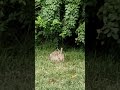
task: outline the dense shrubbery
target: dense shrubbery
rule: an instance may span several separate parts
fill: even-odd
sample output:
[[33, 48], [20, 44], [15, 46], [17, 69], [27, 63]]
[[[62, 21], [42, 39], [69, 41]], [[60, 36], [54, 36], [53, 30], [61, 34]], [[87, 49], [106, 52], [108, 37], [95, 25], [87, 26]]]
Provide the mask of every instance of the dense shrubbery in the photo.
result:
[[51, 39], [55, 38], [59, 38], [57, 37], [64, 39], [67, 37], [69, 37], [73, 36], [73, 33], [76, 34], [76, 38], [75, 36], [74, 38], [78, 44], [82, 42], [83, 44], [84, 42], [85, 37], [84, 32], [84, 18], [83, 13], [84, 15], [83, 6], [84, 6], [83, 1], [79, 0], [41, 0], [36, 0], [36, 4], [35, 2], [36, 8], [36, 12], [35, 29], [35, 34], [36, 34], [35, 38], [38, 43], [41, 37], [42, 39], [43, 37], [47, 39], [47, 38]]
[[119, 44], [120, 42], [120, 9], [119, 11], [120, 7], [120, 0], [105, 0], [105, 1], [104, 5], [102, 5], [98, 12], [98, 16], [102, 21], [103, 19], [104, 26], [101, 28], [97, 30], [98, 34], [98, 37], [96, 38], [101, 39], [101, 37], [104, 41], [106, 38], [111, 38], [112, 37], [115, 41], [116, 39]]
[[76, 32], [78, 36], [75, 40], [76, 40], [77, 43], [82, 42], [84, 45], [85, 43], [85, 39], [84, 41], [85, 37], [85, 21], [83, 24], [79, 25], [79, 26], [76, 31]]
[[21, 27], [24, 27], [28, 25], [30, 25], [28, 24], [32, 22], [30, 22], [32, 18], [31, 18], [32, 16], [35, 17], [31, 14], [30, 13], [35, 11], [30, 10], [32, 11], [30, 11], [29, 7], [30, 9], [31, 5], [28, 0], [9, 0], [11, 1], [7, 0], [3, 1], [4, 0], [0, 1], [0, 9], [1, 7], [0, 12], [0, 31], [4, 31], [9, 29], [5, 29], [9, 26], [6, 26], [11, 23], [16, 24], [18, 24], [14, 22], [22, 23], [20, 24], [24, 25]]
[[[38, 42], [40, 42], [41, 38], [50, 39], [56, 39], [60, 38], [64, 40], [65, 39], [68, 37], [74, 37], [76, 44], [85, 43], [84, 41], [85, 37], [85, 23], [84, 16], [86, 15], [84, 9], [84, 4], [83, 0], [35, 0], [35, 40]], [[17, 34], [22, 35], [22, 31], [20, 30], [26, 29], [26, 33], [29, 27], [33, 25], [34, 24], [30, 22], [34, 19], [33, 11], [34, 13], [34, 8], [33, 9], [30, 7], [34, 7], [34, 4], [33, 5], [31, 0], [31, 2], [27, 0], [1, 0], [0, 3], [0, 38], [2, 37], [1, 41], [6, 41], [2, 38], [6, 38], [6, 36], [13, 36], [13, 32]], [[96, 38], [104, 40], [107, 38], [112, 38], [116, 40], [119, 44], [120, 42], [120, 9], [119, 11], [120, 5], [120, 1], [118, 0], [105, 0], [104, 4], [101, 7], [98, 11], [92, 12], [90, 8], [89, 11], [91, 14], [92, 15], [96, 14], [96, 12], [98, 12], [97, 14], [99, 18], [99, 20], [103, 21], [104, 24], [102, 28], [100, 28], [97, 30], [98, 34], [98, 37]], [[91, 1], [87, 0], [86, 0], [85, 4], [89, 6], [94, 6], [94, 8], [96, 8], [98, 4], [99, 6], [100, 1], [92, 0]]]
[[34, 1], [32, 2], [31, 0], [31, 2], [28, 0], [1, 0], [0, 3], [0, 44], [2, 41], [2, 44], [5, 43], [11, 42], [9, 43], [15, 42], [16, 44], [16, 40], [19, 41], [21, 39], [22, 42], [24, 40], [21, 38], [25, 38], [26, 37], [25, 32], [28, 32], [28, 28], [30, 30], [32, 25], [34, 24], [33, 21], [34, 23], [33, 19], [34, 21]]

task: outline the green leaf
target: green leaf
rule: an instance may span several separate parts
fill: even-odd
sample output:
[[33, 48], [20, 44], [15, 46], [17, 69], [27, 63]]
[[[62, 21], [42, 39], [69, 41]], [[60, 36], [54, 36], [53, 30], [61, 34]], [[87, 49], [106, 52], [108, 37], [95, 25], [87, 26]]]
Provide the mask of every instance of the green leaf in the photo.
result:
[[112, 13], [108, 15], [108, 19], [111, 21], [117, 20], [118, 17], [117, 14]]
[[109, 28], [111, 29], [113, 33], [117, 34], [119, 30], [119, 28]]
[[106, 29], [102, 32], [105, 34], [107, 34], [110, 30], [111, 29]]
[[116, 40], [120, 39], [119, 38], [119, 35], [117, 34], [112, 34], [112, 37]]
[[111, 37], [112, 35], [112, 33], [110, 31], [107, 35], [107, 37]]

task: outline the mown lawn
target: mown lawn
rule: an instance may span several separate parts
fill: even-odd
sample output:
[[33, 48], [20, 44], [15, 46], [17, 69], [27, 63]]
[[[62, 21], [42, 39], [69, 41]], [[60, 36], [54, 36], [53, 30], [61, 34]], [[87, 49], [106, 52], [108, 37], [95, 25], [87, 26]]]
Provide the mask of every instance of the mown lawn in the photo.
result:
[[69, 49], [65, 51], [64, 50], [65, 57], [65, 61], [60, 63], [54, 63], [49, 60], [48, 59], [49, 54], [53, 51], [55, 50], [51, 48], [47, 49], [44, 49], [46, 48], [41, 49], [37, 47], [35, 51], [36, 52], [35, 59], [35, 90], [85, 90], [85, 57], [84, 52], [81, 50]]

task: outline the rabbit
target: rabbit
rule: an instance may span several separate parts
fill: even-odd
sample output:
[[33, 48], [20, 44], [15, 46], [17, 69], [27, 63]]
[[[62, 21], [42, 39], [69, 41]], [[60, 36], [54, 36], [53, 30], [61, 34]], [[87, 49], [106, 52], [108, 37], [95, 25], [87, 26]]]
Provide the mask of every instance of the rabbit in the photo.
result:
[[62, 47], [60, 51], [59, 49], [57, 50], [56, 50], [50, 54], [49, 59], [52, 61], [61, 62], [59, 61], [64, 61], [64, 54], [62, 53], [63, 49]]

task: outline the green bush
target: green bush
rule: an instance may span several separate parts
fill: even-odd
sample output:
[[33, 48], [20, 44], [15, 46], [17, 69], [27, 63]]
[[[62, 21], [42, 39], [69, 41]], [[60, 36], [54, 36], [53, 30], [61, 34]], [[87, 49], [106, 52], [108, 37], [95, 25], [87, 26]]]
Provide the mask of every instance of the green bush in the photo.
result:
[[23, 28], [31, 23], [32, 19], [31, 21], [32, 18], [30, 17], [35, 17], [30, 13], [33, 12], [33, 11], [29, 9], [31, 6], [31, 2], [30, 2], [27, 0], [12, 0], [8, 1], [10, 0], [4, 0], [6, 1], [3, 0], [1, 1], [0, 2], [0, 9], [1, 7], [0, 12], [0, 31], [3, 31], [8, 30], [7, 27], [11, 27], [9, 26], [10, 24], [12, 28], [13, 23], [12, 25], [11, 23], [13, 22], [14, 24], [17, 20], [18, 23], [21, 23]]
[[[20, 45], [20, 41], [22, 44], [26, 39], [27, 36], [29, 36], [28, 33], [32, 28], [32, 32], [34, 27], [31, 26], [34, 25], [34, 1], [24, 0], [1, 0], [0, 3], [0, 42], [1, 46], [5, 47], [6, 46], [15, 45], [19, 43]], [[25, 35], [26, 34], [28, 35]]]
[[[75, 34], [79, 37], [78, 38], [74, 37], [77, 43], [80, 44], [77, 42], [80, 42], [84, 43], [84, 29], [83, 25], [80, 24], [82, 24], [84, 20], [83, 13], [83, 5], [84, 7], [83, 1], [79, 0], [66, 0], [68, 1], [60, 0], [42, 0], [42, 1], [40, 0], [36, 0], [36, 18], [35, 23], [36, 41], [40, 39], [38, 38], [42, 37], [40, 36], [51, 39], [58, 38], [58, 37], [64, 39], [67, 37], [73, 36], [73, 33], [77, 33]], [[38, 7], [42, 7], [40, 8], [38, 10]], [[62, 12], [64, 14], [61, 14], [61, 10]], [[38, 4], [41, 3], [43, 4]], [[79, 24], [81, 25], [76, 25]]]
[[80, 24], [76, 31], [76, 32], [78, 35], [77, 39], [76, 37], [76, 42], [77, 44], [81, 43], [85, 44], [85, 22], [81, 23], [83, 24]]
[[105, 25], [101, 28], [97, 30], [98, 34], [98, 38], [97, 36], [98, 39], [102, 38], [106, 39], [104, 38], [108, 38], [112, 37], [115, 41], [116, 39], [119, 44], [120, 42], [120, 26], [119, 28], [120, 24], [120, 9], [119, 11], [120, 7], [120, 1], [118, 0], [105, 0], [105, 2], [103, 6], [99, 9], [98, 13], [98, 17], [102, 20], [103, 20], [104, 24]]

